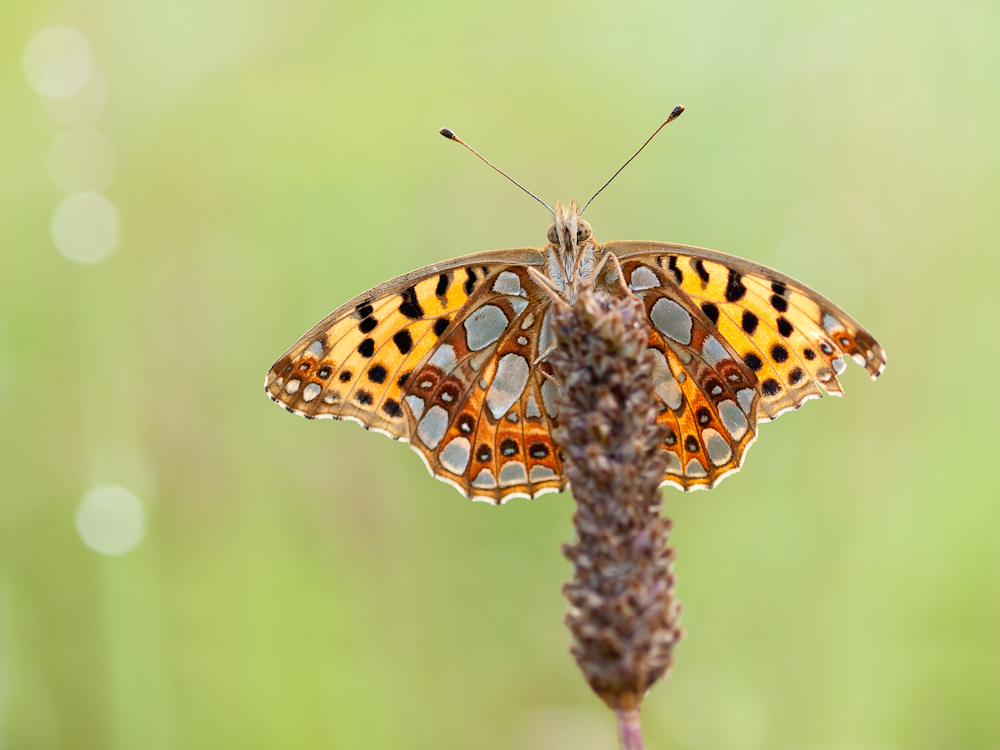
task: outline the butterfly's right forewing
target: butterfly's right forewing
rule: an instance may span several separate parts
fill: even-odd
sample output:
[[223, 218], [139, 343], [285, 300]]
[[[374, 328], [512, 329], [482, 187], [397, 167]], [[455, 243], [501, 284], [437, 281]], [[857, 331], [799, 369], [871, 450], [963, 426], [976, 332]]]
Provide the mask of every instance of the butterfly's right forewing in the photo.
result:
[[655, 269], [690, 300], [691, 308], [705, 313], [719, 334], [759, 378], [761, 395], [759, 421], [768, 421], [824, 393], [840, 396], [844, 392], [837, 377], [846, 368], [845, 357], [853, 360], [868, 371], [874, 380], [885, 368], [885, 352], [871, 334], [834, 303], [804, 285], [776, 271], [733, 256], [709, 250], [666, 243], [621, 241], [606, 243], [604, 251], [613, 253], [630, 269], [627, 278], [640, 266]]

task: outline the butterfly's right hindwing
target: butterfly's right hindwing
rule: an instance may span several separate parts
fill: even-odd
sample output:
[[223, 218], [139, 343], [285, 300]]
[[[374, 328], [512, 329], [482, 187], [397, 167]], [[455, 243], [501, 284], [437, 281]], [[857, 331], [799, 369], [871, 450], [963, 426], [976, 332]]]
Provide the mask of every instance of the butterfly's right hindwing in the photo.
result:
[[[649, 349], [655, 360], [653, 376], [654, 392], [662, 404], [658, 421], [669, 427], [663, 448], [670, 454], [663, 482], [684, 490], [710, 489], [741, 467], [747, 450], [756, 439], [759, 403], [759, 381], [724, 337], [719, 335], [711, 319], [680, 289], [668, 279], [667, 272], [656, 266], [634, 260], [623, 263], [624, 278], [632, 280], [633, 292], [643, 300], [649, 325]], [[609, 290], [622, 294], [616, 271], [605, 283]]]

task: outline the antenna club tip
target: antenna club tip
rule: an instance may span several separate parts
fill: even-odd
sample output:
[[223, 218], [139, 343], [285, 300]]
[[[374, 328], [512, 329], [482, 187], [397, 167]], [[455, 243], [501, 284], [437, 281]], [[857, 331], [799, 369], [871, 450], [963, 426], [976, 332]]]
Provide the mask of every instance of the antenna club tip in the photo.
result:
[[450, 140], [456, 140], [456, 136], [452, 130], [446, 127], [439, 129], [439, 133], [446, 138]]
[[677, 105], [672, 111], [669, 118], [673, 119], [678, 117], [685, 111], [685, 107], [682, 105]]

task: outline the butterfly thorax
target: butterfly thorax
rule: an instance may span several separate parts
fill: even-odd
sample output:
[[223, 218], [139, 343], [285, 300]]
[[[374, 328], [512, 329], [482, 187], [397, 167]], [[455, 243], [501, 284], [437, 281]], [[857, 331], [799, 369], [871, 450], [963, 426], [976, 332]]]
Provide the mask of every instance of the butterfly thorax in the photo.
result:
[[565, 207], [557, 201], [554, 213], [555, 222], [549, 227], [547, 235], [548, 243], [544, 251], [544, 267], [547, 277], [553, 282], [554, 286], [570, 300], [574, 299], [581, 283], [588, 283], [600, 257], [600, 247], [594, 243], [590, 224], [580, 218], [575, 200]]

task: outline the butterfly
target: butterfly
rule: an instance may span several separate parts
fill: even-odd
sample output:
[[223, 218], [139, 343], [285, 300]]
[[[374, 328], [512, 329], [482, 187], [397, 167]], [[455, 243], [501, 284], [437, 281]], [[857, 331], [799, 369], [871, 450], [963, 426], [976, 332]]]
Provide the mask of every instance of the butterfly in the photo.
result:
[[[498, 504], [514, 497], [533, 497], [566, 487], [562, 457], [551, 436], [558, 423], [557, 387], [545, 358], [553, 343], [550, 288], [570, 296], [575, 284], [592, 283], [619, 297], [625, 293], [619, 279], [644, 303], [650, 325], [649, 346], [655, 358], [654, 387], [662, 408], [658, 420], [669, 427], [663, 449], [670, 455], [663, 483], [684, 490], [709, 489], [738, 469], [761, 424], [824, 394], [843, 395], [838, 378], [850, 357], [875, 379], [885, 370], [886, 354], [870, 333], [832, 302], [783, 274], [737, 257], [691, 246], [645, 241], [594, 242], [590, 225], [579, 217], [575, 202], [566, 207], [557, 204], [546, 247], [479, 252], [423, 268], [383, 283], [344, 304], [313, 327], [276, 361], [265, 378], [267, 395], [290, 412], [309, 418], [347, 419], [410, 444], [434, 475], [470, 498]], [[620, 270], [602, 260], [615, 258]]]
[[583, 283], [619, 296], [631, 294], [642, 300], [649, 322], [649, 348], [655, 359], [654, 380], [668, 461], [662, 483], [684, 490], [709, 489], [740, 468], [761, 424], [824, 394], [843, 395], [838, 378], [851, 358], [875, 379], [885, 370], [886, 353], [867, 330], [832, 302], [789, 277], [741, 258], [692, 246], [650, 241], [597, 242], [574, 201], [565, 207], [557, 203], [545, 246], [473, 253], [410, 272], [367, 291], [330, 313], [278, 358], [264, 379], [267, 396], [289, 411], [302, 417], [344, 419], [410, 444], [433, 475], [472, 499], [498, 504], [515, 497], [534, 497], [566, 488], [564, 460], [551, 435], [559, 423], [558, 387], [547, 359], [555, 344], [550, 324], [555, 297], [571, 300]]

